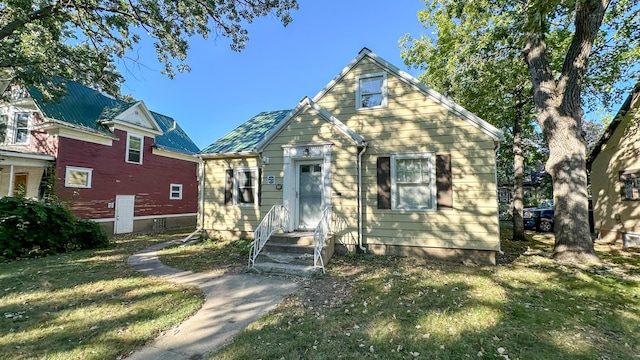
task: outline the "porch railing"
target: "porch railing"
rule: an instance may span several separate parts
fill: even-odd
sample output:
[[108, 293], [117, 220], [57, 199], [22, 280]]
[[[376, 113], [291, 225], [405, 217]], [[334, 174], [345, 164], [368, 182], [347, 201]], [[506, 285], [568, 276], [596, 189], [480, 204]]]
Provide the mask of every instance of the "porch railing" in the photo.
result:
[[314, 239], [314, 268], [318, 268], [322, 269], [323, 273], [325, 272], [324, 263], [322, 256], [322, 250], [331, 232], [332, 210], [332, 206], [330, 205], [325, 207], [322, 213], [321, 218], [318, 224], [315, 229], [313, 237]]
[[273, 234], [279, 230], [283, 230], [284, 231], [289, 228], [289, 223], [290, 215], [288, 210], [283, 204], [276, 204], [268, 212], [254, 231], [254, 241], [249, 256], [249, 268], [253, 268], [255, 264], [256, 259], [266, 243]]

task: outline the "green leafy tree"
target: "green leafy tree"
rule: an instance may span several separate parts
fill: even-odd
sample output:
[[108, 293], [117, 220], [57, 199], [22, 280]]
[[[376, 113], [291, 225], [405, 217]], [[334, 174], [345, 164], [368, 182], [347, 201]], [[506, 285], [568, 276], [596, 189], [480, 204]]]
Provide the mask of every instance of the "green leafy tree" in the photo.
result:
[[165, 65], [163, 72], [172, 77], [178, 72], [190, 70], [186, 62], [189, 38], [198, 35], [206, 39], [212, 34], [230, 38], [232, 50], [241, 51], [249, 38], [245, 25], [252, 22], [255, 18], [273, 14], [286, 26], [291, 20], [291, 11], [298, 8], [297, 0], [128, 0], [11, 0], [0, 2], [0, 72], [5, 80], [10, 77], [27, 86], [38, 85], [49, 96], [60, 95], [64, 90], [63, 86], [43, 82], [56, 76], [71, 79], [95, 87], [116, 96], [123, 78], [115, 68], [114, 60], [125, 56], [144, 35], [153, 39], [158, 60]]
[[[460, 39], [461, 42], [476, 41], [481, 49], [490, 48], [487, 39], [496, 41], [496, 48], [491, 50], [490, 55], [508, 54], [512, 61], [498, 70], [510, 72], [525, 68], [528, 75], [536, 120], [550, 151], [545, 170], [552, 176], [555, 208], [555, 257], [582, 262], [597, 261], [590, 235], [588, 221], [586, 158], [586, 143], [583, 132], [583, 105], [594, 106], [598, 104], [608, 105], [628, 90], [619, 83], [630, 78], [640, 59], [640, 28], [638, 0], [573, 0], [568, 1], [552, 0], [509, 1], [503, 0], [455, 1], [451, 0], [427, 1], [427, 9], [431, 16], [445, 16], [453, 19], [447, 26], [456, 26], [471, 23], [474, 33]], [[583, 97], [584, 88], [591, 94], [598, 94], [598, 97]], [[506, 92], [495, 93], [495, 98], [508, 96]], [[512, 51], [517, 51], [521, 60], [515, 61]], [[438, 27], [438, 36], [442, 29]]]
[[413, 39], [409, 36], [402, 38], [403, 50], [402, 55], [408, 65], [424, 68], [425, 72], [419, 77], [421, 81], [449, 96], [466, 108], [505, 131], [508, 148], [503, 147], [499, 153], [499, 177], [504, 182], [513, 182], [513, 208], [514, 240], [524, 240], [524, 226], [523, 219], [524, 197], [523, 185], [525, 157], [524, 137], [530, 137], [533, 132], [532, 102], [529, 95], [530, 89], [527, 70], [523, 67], [514, 66], [521, 56], [519, 50], [510, 46], [514, 40], [509, 33], [487, 31], [487, 24], [494, 15], [484, 11], [485, 4], [481, 2], [470, 2], [456, 8], [450, 7], [439, 7], [437, 2], [433, 2], [426, 9], [419, 12], [419, 18], [425, 28], [435, 27], [437, 35], [434, 43], [431, 38], [423, 36], [419, 39]]

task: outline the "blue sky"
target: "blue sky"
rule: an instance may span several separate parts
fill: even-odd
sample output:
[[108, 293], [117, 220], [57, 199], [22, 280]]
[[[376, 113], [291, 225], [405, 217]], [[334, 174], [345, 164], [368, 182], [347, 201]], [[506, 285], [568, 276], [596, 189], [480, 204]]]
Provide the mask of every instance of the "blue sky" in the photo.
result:
[[130, 56], [138, 56], [140, 65], [123, 60], [118, 67], [126, 79], [121, 92], [144, 102], [150, 110], [174, 117], [199, 147], [203, 148], [261, 111], [291, 109], [305, 96], [313, 96], [341, 71], [364, 46], [393, 64], [415, 76], [421, 72], [406, 68], [400, 56], [399, 40], [406, 32], [415, 37], [428, 33], [418, 22], [417, 13], [425, 4], [419, 0], [384, 1], [380, 0], [299, 0], [300, 10], [293, 12], [293, 22], [285, 28], [274, 16], [258, 19], [248, 26], [250, 39], [243, 52], [231, 51], [228, 39], [213, 36], [207, 41], [195, 37], [190, 43], [191, 48], [187, 60], [192, 70], [187, 73], [178, 73], [173, 80], [160, 73], [163, 66], [157, 61], [152, 43], [143, 42]]

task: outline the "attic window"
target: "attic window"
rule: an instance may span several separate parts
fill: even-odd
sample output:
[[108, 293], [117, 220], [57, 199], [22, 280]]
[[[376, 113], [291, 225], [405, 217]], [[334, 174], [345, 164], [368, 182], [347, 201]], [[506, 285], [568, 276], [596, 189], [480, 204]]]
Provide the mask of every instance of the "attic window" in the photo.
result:
[[383, 107], [387, 107], [387, 77], [385, 72], [362, 75], [356, 77], [357, 88], [356, 91], [356, 109], [362, 109]]
[[144, 138], [140, 136], [129, 134], [127, 140], [127, 153], [126, 162], [140, 164], [142, 164], [142, 153]]

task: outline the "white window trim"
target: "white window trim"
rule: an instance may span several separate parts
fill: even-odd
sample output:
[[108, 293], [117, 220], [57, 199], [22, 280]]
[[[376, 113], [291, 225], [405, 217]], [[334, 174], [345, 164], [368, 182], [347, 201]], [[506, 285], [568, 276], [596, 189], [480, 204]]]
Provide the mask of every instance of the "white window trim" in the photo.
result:
[[[91, 188], [92, 184], [92, 173], [93, 169], [91, 168], [76, 167], [72, 166], [67, 166], [66, 168], [65, 179], [65, 187], [78, 188]], [[87, 186], [70, 184], [68, 181], [69, 177], [71, 171], [82, 172], [84, 172], [88, 174], [87, 179]]]
[[[386, 108], [388, 103], [387, 100], [388, 95], [387, 86], [387, 72], [379, 72], [377, 73], [365, 74], [356, 76], [356, 110], [362, 110], [375, 109]], [[376, 77], [380, 77], [381, 75], [383, 79], [381, 87], [381, 93], [382, 97], [380, 105], [371, 107], [363, 107], [361, 100], [361, 90], [360, 85], [361, 81], [367, 79]]]
[[[182, 200], [183, 194], [183, 185], [181, 184], [170, 184], [170, 200]], [[176, 197], [173, 196], [174, 190], [173, 189], [174, 187], [178, 187], [179, 189], [178, 191], [174, 191], [180, 194]]]
[[[244, 207], [258, 207], [259, 205], [258, 197], [260, 189], [258, 185], [259, 183], [259, 172], [258, 167], [245, 167], [241, 168], [234, 168], [233, 189], [233, 204], [237, 206]], [[250, 171], [255, 178], [254, 189], [254, 194], [253, 198], [255, 203], [239, 203], [239, 172]]]
[[[11, 145], [30, 145], [30, 135], [31, 121], [32, 113], [27, 111], [18, 111], [14, 113], [14, 117], [12, 127], [13, 133], [11, 137]], [[17, 142], [18, 130], [17, 122], [18, 122], [18, 114], [27, 114], [27, 125], [26, 130], [27, 128], [26, 141], [24, 142]]]
[[[408, 153], [406, 154], [395, 154], [391, 155], [390, 163], [391, 181], [391, 204], [392, 210], [426, 211], [433, 211], [437, 209], [436, 198], [437, 195], [436, 190], [435, 167], [435, 153]], [[410, 208], [402, 206], [398, 208], [396, 200], [397, 193], [396, 174], [396, 159], [418, 159], [420, 158], [424, 158], [429, 160], [429, 165], [430, 169], [429, 174], [429, 185], [431, 197], [430, 201], [431, 205], [430, 207], [423, 206], [416, 208]]]
[[[125, 156], [125, 161], [126, 163], [137, 164], [143, 164], [144, 136], [128, 133], [127, 136], [127, 140]], [[131, 138], [136, 138], [140, 139], [140, 160], [139, 162], [129, 161], [130, 141]]]

